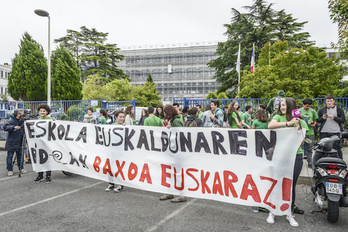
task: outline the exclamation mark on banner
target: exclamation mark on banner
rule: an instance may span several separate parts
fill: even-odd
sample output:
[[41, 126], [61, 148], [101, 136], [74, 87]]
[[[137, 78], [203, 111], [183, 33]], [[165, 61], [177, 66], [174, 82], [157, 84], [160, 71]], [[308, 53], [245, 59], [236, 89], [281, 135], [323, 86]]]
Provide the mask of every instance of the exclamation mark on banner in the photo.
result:
[[[291, 198], [292, 180], [287, 178], [283, 178], [282, 189], [282, 200], [285, 201], [290, 201], [291, 199]], [[288, 203], [284, 203], [280, 208], [281, 211], [285, 211], [290, 207]]]

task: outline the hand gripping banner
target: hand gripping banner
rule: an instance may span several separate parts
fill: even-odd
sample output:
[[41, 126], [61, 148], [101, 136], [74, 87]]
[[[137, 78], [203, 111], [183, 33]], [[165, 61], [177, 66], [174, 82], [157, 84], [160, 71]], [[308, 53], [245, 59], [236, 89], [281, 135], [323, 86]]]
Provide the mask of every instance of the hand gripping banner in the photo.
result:
[[294, 128], [288, 128], [272, 130], [249, 130], [217, 128], [177, 128], [105, 125], [97, 125], [65, 121], [35, 120], [25, 122], [25, 130], [34, 171], [62, 170], [97, 179], [143, 190], [197, 198], [216, 200], [235, 204], [265, 207], [277, 215], [285, 215], [290, 213], [292, 183], [294, 164], [297, 150], [304, 138], [305, 131]]

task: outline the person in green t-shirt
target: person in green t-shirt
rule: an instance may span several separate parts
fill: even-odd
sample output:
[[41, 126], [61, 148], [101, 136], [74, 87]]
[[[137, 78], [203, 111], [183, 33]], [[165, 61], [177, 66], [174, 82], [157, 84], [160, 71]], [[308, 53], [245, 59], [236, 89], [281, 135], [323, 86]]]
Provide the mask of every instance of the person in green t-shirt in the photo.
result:
[[303, 107], [299, 109], [301, 113], [301, 117], [307, 122], [309, 130], [306, 134], [306, 138], [310, 139], [313, 142], [309, 143], [304, 143], [303, 147], [304, 153], [304, 159], [306, 159], [308, 163], [308, 167], [312, 168], [312, 150], [315, 138], [315, 132], [314, 128], [317, 124], [317, 119], [319, 118], [317, 113], [313, 108], [312, 110], [311, 106], [313, 102], [312, 99], [303, 99]]
[[201, 105], [196, 105], [196, 106], [198, 110], [198, 118], [202, 119], [202, 118], [204, 114], [201, 109]]
[[148, 112], [149, 116], [145, 119], [144, 124], [144, 126], [163, 126], [163, 123], [161, 119], [155, 116], [154, 111], [155, 111], [154, 107], [150, 106], [149, 108], [148, 106]]
[[230, 127], [233, 128], [238, 129], [242, 129], [242, 120], [237, 110], [239, 106], [238, 101], [234, 100], [230, 103], [230, 104], [227, 110], [227, 115]]
[[248, 104], [245, 108], [245, 113], [243, 115], [243, 121], [244, 119], [243, 128], [246, 129], [251, 129], [252, 122], [253, 120], [251, 119], [252, 107], [249, 105]]
[[100, 119], [99, 119], [101, 124], [106, 124], [106, 118], [107, 114], [106, 110], [102, 109], [100, 109], [99, 113]]
[[269, 123], [268, 118], [267, 118], [264, 110], [263, 109], [259, 109], [256, 113], [256, 115], [255, 120], [254, 120], [252, 125], [252, 129], [268, 129], [268, 125]]
[[[54, 120], [52, 121], [56, 120], [48, 115], [51, 113], [51, 108], [45, 103], [41, 103], [37, 108], [37, 109], [39, 112], [40, 117], [39, 120]], [[37, 177], [34, 181], [36, 182], [40, 182], [44, 180], [43, 176], [43, 172], [38, 172], [38, 176]], [[51, 183], [51, 171], [46, 171], [46, 183]]]
[[[272, 119], [268, 126], [269, 129], [273, 129], [287, 127], [297, 127], [301, 130], [300, 122], [302, 126], [302, 128], [309, 129], [305, 121], [299, 118], [295, 118], [291, 115], [293, 110], [297, 109], [296, 101], [292, 98], [286, 98], [281, 100], [278, 108], [277, 113]], [[298, 149], [294, 167], [292, 187], [292, 194], [291, 215], [286, 216], [286, 218], [290, 223], [291, 226], [297, 227], [298, 225], [293, 216], [295, 201], [295, 191], [297, 181], [302, 169], [303, 163], [303, 152], [300, 145]], [[270, 223], [274, 223], [274, 214], [270, 212], [266, 222]], [[304, 140], [304, 135], [303, 138]]]

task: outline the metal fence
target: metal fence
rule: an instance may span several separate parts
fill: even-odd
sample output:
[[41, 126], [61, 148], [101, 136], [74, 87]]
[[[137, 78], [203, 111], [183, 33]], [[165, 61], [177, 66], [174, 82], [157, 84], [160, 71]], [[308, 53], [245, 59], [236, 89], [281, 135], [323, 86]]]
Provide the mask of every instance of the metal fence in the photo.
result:
[[[83, 121], [84, 115], [87, 114], [87, 110], [91, 107], [94, 113], [98, 118], [98, 113], [99, 109], [107, 109], [111, 112], [115, 110], [123, 110], [129, 105], [133, 105], [136, 110], [136, 103], [139, 102], [135, 100], [131, 101], [106, 101], [106, 99], [99, 99], [95, 100], [69, 100], [51, 101], [51, 116], [59, 120], [76, 121], [80, 122]], [[47, 102], [45, 101], [30, 101], [16, 102], [0, 102], [0, 140], [6, 140], [7, 132], [3, 130], [3, 126], [10, 117], [14, 110], [15, 109], [20, 109], [27, 110], [32, 115], [37, 118], [38, 114], [37, 108], [39, 104]]]
[[[266, 98], [255, 98], [233, 99], [188, 99], [185, 98], [181, 99], [173, 99], [173, 103], [178, 103], [183, 109], [186, 105], [190, 108], [199, 105], [201, 106], [202, 110], [204, 110], [205, 106], [211, 103], [211, 101], [216, 100], [220, 102], [219, 107], [222, 108], [225, 106], [229, 106], [230, 103], [234, 100], [238, 101], [238, 102], [241, 107], [241, 111], [245, 113], [245, 107], [248, 105], [252, 106], [253, 112], [256, 112], [260, 104], [266, 104], [266, 106], [270, 99]], [[317, 110], [322, 107], [325, 106], [325, 98], [312, 98], [313, 102], [312, 107], [313, 109]], [[346, 113], [348, 110], [348, 98], [344, 97], [346, 98], [335, 98], [335, 100], [336, 104], [343, 108], [343, 109]], [[299, 106], [303, 106], [302, 105], [303, 98], [295, 98], [296, 101]]]

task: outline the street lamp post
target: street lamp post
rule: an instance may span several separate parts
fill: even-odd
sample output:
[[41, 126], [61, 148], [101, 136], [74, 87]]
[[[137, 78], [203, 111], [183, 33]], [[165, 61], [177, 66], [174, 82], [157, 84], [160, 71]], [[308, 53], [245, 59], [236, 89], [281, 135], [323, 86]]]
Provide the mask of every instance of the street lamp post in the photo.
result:
[[51, 68], [50, 51], [50, 17], [48, 12], [44, 10], [38, 9], [37, 9], [33, 12], [38, 15], [42, 17], [47, 17], [48, 19], [48, 67], [47, 84], [47, 102], [48, 106], [51, 106]]

